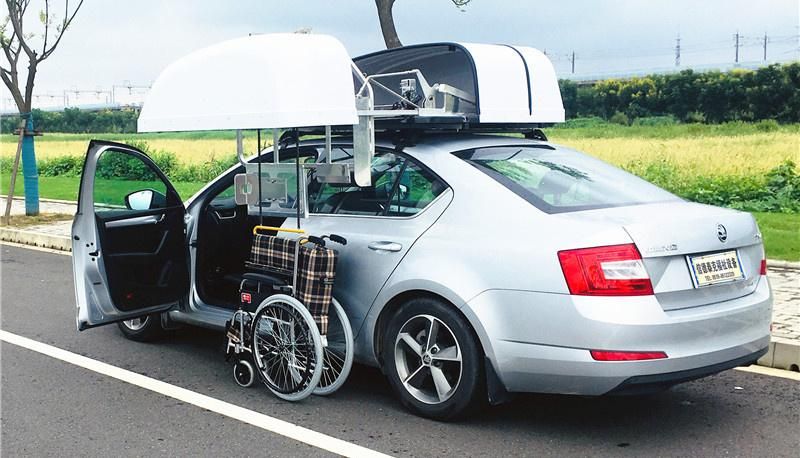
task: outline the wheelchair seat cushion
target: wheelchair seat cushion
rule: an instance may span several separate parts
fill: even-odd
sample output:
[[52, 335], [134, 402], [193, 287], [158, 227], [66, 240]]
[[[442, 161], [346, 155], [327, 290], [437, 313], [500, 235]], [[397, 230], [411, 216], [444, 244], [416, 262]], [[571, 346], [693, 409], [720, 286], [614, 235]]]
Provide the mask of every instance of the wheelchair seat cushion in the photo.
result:
[[286, 281], [278, 276], [255, 272], [247, 272], [242, 275], [243, 280], [251, 281], [261, 283], [267, 285], [282, 285], [286, 284]]

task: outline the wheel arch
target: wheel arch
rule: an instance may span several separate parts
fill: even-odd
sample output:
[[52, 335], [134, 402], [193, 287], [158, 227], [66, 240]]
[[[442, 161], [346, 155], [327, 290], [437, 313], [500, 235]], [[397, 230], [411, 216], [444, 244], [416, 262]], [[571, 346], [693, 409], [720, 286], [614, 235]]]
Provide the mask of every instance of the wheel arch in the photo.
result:
[[418, 298], [431, 298], [439, 301], [456, 311], [469, 325], [470, 329], [478, 344], [485, 358], [486, 352], [483, 342], [475, 328], [475, 323], [457, 306], [449, 299], [440, 294], [429, 290], [421, 289], [414, 289], [401, 292], [389, 299], [381, 310], [377, 318], [373, 333], [373, 352], [381, 370], [383, 370], [382, 346], [385, 329], [393, 313], [408, 301]]

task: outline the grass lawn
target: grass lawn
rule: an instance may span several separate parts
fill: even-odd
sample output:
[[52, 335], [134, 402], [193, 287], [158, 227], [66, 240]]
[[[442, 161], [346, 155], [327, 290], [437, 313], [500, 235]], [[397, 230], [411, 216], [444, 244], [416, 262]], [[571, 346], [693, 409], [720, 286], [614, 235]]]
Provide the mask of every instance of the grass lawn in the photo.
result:
[[[39, 176], [40, 197], [44, 198], [77, 201], [80, 177], [67, 177], [63, 176], [51, 177]], [[119, 197], [115, 200], [121, 202], [124, 195], [130, 192], [132, 183], [118, 182], [116, 183], [104, 183], [103, 194]], [[206, 183], [198, 182], [177, 182], [173, 184], [183, 200], [190, 197]], [[0, 177], [0, 194], [5, 195], [8, 191], [10, 173], [2, 173]], [[15, 197], [24, 195], [23, 178], [20, 174], [17, 178], [15, 185]], [[150, 187], [147, 182], [141, 182], [142, 188]]]
[[792, 261], [800, 261], [800, 214], [754, 213], [760, 229], [763, 235], [765, 245], [768, 258]]

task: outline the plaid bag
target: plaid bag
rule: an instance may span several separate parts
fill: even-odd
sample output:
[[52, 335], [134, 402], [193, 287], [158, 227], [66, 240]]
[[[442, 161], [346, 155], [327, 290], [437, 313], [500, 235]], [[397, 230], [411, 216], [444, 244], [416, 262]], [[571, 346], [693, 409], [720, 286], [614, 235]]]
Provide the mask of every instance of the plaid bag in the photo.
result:
[[[301, 246], [299, 252], [299, 262], [294, 297], [305, 305], [317, 324], [321, 335], [327, 335], [328, 317], [335, 277], [336, 264], [338, 260], [338, 253], [332, 249], [316, 246], [312, 248], [308, 246]], [[250, 259], [245, 263], [248, 267], [289, 276], [290, 282], [294, 272], [294, 262], [296, 246], [296, 240], [268, 235], [255, 234], [251, 248]]]
[[307, 307], [317, 324], [321, 335], [327, 335], [329, 309], [332, 299], [332, 291], [334, 286], [336, 265], [338, 258], [338, 253], [332, 249], [316, 246], [312, 248], [301, 246], [295, 297]]

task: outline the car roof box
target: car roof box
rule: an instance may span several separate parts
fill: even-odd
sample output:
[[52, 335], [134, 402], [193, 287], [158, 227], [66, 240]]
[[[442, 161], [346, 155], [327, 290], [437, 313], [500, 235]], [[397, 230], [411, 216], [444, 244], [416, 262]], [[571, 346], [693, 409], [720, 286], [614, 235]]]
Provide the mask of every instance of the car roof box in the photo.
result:
[[[408, 79], [414, 79], [412, 90], [429, 86], [445, 88], [427, 92], [427, 97], [435, 97], [428, 104], [451, 113], [463, 115], [469, 123], [492, 124], [544, 124], [564, 122], [564, 110], [556, 74], [550, 59], [537, 49], [521, 46], [462, 43], [436, 43], [409, 46], [376, 52], [352, 59], [364, 76], [383, 75], [375, 78], [379, 85], [373, 84], [375, 110], [398, 108], [396, 93], [409, 89]], [[411, 70], [419, 70], [418, 75], [408, 75]], [[449, 102], [447, 94], [457, 94]], [[425, 110], [420, 110], [419, 117], [425, 117]], [[425, 81], [420, 81], [420, 73]]]
[[265, 34], [248, 36], [219, 43], [188, 54], [168, 66], [156, 79], [146, 99], [138, 120], [138, 132], [226, 130], [337, 125], [350, 125], [359, 123], [355, 106], [352, 61], [342, 43], [328, 35], [306, 34]]

